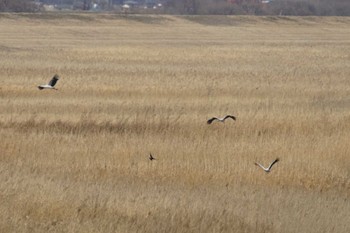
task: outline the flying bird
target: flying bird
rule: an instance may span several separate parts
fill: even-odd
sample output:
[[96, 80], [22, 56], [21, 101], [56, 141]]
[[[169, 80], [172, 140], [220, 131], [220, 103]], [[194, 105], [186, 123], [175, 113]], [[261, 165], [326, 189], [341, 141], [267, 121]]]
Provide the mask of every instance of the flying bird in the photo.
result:
[[226, 115], [225, 117], [221, 118], [214, 117], [208, 120], [207, 123], [207, 124], [211, 124], [214, 120], [219, 120], [217, 121], [223, 122], [228, 118], [230, 118], [234, 120], [236, 120], [236, 117], [231, 115]]
[[150, 152], [149, 159], [150, 161], [155, 160], [156, 160], [152, 155]]
[[270, 172], [273, 165], [279, 161], [278, 157], [277, 159], [276, 159], [269, 165], [270, 166], [266, 168], [260, 164], [255, 162], [255, 166], [256, 165], [260, 167], [266, 172]]
[[42, 85], [40, 85], [38, 86], [39, 90], [48, 89], [50, 89], [59, 90], [54, 87], [59, 79], [59, 76], [56, 74], [55, 74], [48, 84]]

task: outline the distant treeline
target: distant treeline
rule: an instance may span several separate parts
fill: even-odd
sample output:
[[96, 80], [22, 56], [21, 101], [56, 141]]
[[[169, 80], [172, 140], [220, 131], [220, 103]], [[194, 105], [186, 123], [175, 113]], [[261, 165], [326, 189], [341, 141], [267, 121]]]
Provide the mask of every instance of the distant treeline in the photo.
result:
[[[140, 5], [144, 4], [163, 2], [163, 7], [157, 13], [172, 14], [188, 14], [211, 15], [288, 15], [305, 16], [309, 15], [324, 16], [350, 16], [350, 0], [264, 0], [180, 0], [139, 0]], [[43, 11], [44, 9], [40, 3], [53, 4], [58, 4], [71, 5], [72, 9], [89, 10], [93, 3], [99, 3], [101, 6], [100, 10], [115, 10], [115, 4], [122, 4], [123, 0], [47, 0], [35, 1], [31, 0], [0, 0], [0, 11], [5, 12], [30, 12]], [[139, 10], [136, 6], [132, 11], [136, 13], [145, 13], [145, 11]], [[150, 10], [146, 13], [152, 13]]]
[[253, 0], [241, 0], [231, 1], [233, 4], [228, 1], [212, 0], [198, 0], [198, 5], [196, 11], [197, 14], [213, 14], [236, 15], [248, 14], [249, 15], [288, 15], [305, 16], [309, 15], [324, 16], [350, 16], [350, 0], [273, 0], [269, 1]]

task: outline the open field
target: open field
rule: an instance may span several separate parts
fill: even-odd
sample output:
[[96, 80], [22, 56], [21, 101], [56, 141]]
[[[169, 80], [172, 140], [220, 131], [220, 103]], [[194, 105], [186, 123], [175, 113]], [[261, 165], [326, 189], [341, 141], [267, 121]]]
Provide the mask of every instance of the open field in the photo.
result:
[[[0, 14], [0, 232], [270, 232], [345, 232], [350, 231], [350, 18], [332, 17], [218, 17], [161, 16], [69, 14]], [[47, 83], [56, 72], [61, 78], [57, 84], [58, 91], [50, 90], [39, 91], [35, 86]], [[238, 120], [206, 125], [207, 118], [233, 113]], [[267, 164], [278, 156], [280, 160], [268, 175], [254, 165], [255, 161]], [[147, 159], [150, 152], [158, 159], [152, 162]]]

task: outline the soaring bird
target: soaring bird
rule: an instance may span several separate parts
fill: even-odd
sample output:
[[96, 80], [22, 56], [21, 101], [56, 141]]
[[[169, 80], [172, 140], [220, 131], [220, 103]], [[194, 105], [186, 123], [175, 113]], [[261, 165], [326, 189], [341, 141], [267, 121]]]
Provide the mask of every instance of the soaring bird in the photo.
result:
[[279, 161], [278, 157], [277, 159], [276, 159], [269, 165], [270, 166], [266, 168], [260, 164], [255, 162], [255, 166], [256, 165], [260, 167], [266, 172], [270, 172], [273, 165]]
[[152, 155], [150, 152], [149, 159], [149, 160], [153, 161], [151, 160], [156, 160]]
[[59, 80], [59, 76], [56, 74], [55, 74], [48, 84], [38, 86], [39, 90], [48, 89], [50, 89], [59, 90], [54, 87], [58, 80]]
[[214, 120], [219, 120], [217, 121], [223, 122], [228, 118], [230, 118], [234, 120], [236, 120], [236, 117], [231, 115], [227, 115], [224, 117], [220, 118], [214, 117], [208, 120], [207, 123], [207, 124], [211, 124]]

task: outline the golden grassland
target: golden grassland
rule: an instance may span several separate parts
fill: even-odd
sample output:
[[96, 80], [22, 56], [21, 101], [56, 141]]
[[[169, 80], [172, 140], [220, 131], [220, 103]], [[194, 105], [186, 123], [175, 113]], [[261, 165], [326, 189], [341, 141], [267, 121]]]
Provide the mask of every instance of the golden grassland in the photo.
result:
[[[350, 17], [292, 17], [156, 16], [97, 14], [0, 14], [0, 232], [345, 232], [350, 232], [350, 26]], [[56, 72], [61, 78], [57, 84], [58, 91], [39, 91], [36, 86], [47, 82]], [[234, 114], [238, 120], [206, 125], [208, 117]], [[280, 160], [268, 175], [254, 165], [255, 160], [266, 165], [278, 156]], [[158, 159], [152, 162], [147, 159], [150, 152]]]

